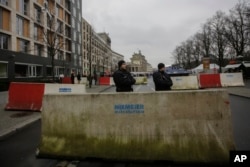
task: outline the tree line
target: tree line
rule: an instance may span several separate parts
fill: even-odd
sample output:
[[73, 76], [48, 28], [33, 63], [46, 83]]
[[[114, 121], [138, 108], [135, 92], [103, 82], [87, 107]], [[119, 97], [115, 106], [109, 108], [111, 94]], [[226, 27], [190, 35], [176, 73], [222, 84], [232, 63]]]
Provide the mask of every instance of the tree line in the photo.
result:
[[245, 1], [240, 1], [230, 10], [228, 14], [222, 11], [218, 11], [202, 25], [200, 30], [198, 32], [176, 47], [173, 52], [173, 56], [175, 63], [187, 69], [193, 68], [199, 65], [203, 57], [210, 57], [211, 62], [218, 63], [221, 72], [221, 67], [224, 67], [228, 62], [228, 60], [238, 58], [250, 59], [250, 3]]

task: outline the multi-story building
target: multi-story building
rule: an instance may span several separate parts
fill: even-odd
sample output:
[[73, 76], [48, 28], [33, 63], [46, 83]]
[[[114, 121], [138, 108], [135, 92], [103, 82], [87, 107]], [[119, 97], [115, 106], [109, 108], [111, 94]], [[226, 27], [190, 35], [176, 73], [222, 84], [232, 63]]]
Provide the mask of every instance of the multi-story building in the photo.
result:
[[73, 60], [72, 64], [74, 65], [71, 67], [76, 69], [74, 70], [82, 74], [82, 52], [82, 23], [81, 25], [82, 19], [82, 0], [72, 0], [71, 7], [71, 30], [72, 34], [71, 38], [72, 46], [72, 50], [71, 55], [74, 56], [70, 59]]
[[81, 71], [82, 69], [82, 49], [81, 40], [82, 30], [81, 26], [82, 10], [81, 0], [0, 0], [0, 83], [8, 83], [12, 81], [37, 81], [59, 76], [60, 73], [64, 73], [65, 76], [69, 75], [72, 70]]
[[82, 17], [82, 22], [83, 32], [82, 36], [83, 54], [83, 71], [84, 75], [89, 75], [90, 71], [92, 76], [96, 74], [99, 76], [101, 76], [105, 74], [110, 74], [112, 70], [112, 55], [111, 44], [111, 40], [108, 34], [106, 33], [96, 33], [93, 29], [91, 25], [83, 18]]
[[91, 41], [92, 31], [92, 27], [83, 17], [82, 20], [82, 59], [83, 57], [82, 61], [83, 75], [86, 76], [89, 74], [90, 68], [90, 63], [92, 66], [91, 52]]
[[120, 60], [124, 60], [124, 56], [114, 51], [112, 51], [112, 61], [111, 66], [112, 64], [111, 69], [111, 73], [115, 72], [118, 68], [118, 63]]

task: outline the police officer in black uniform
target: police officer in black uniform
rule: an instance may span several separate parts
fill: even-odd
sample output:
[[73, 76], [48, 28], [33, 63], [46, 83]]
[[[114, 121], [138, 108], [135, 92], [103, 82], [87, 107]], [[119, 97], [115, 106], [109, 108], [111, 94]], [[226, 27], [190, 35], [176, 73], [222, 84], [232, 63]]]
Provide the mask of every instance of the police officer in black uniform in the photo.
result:
[[116, 86], [116, 92], [132, 92], [133, 90], [132, 85], [135, 84], [136, 80], [133, 77], [130, 72], [126, 70], [126, 62], [124, 60], [120, 60], [118, 63], [118, 70], [114, 72], [113, 79]]
[[155, 85], [155, 90], [158, 91], [164, 91], [171, 90], [171, 85], [172, 87], [173, 83], [170, 77], [165, 71], [165, 65], [163, 63], [159, 63], [158, 66], [158, 71], [154, 72], [153, 77], [153, 78]]

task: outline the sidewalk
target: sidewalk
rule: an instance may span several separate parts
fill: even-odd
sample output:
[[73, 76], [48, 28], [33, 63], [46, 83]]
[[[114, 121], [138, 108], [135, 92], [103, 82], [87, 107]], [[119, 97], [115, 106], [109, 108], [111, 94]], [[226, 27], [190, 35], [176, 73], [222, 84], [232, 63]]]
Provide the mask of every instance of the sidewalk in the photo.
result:
[[[5, 111], [4, 108], [7, 103], [8, 99], [8, 92], [0, 92], [0, 140], [9, 135], [28, 125], [41, 118], [41, 114], [40, 112], [18, 111]], [[243, 97], [250, 98], [250, 84], [243, 87], [233, 87], [225, 88], [228, 90], [229, 94]], [[99, 93], [104, 91], [110, 88], [112, 86], [104, 86], [92, 85], [92, 87], [91, 88], [87, 87], [86, 88], [87, 93]]]
[[250, 98], [250, 80], [246, 80], [248, 81], [244, 81], [245, 86], [243, 87], [231, 87], [225, 88], [228, 90], [229, 94], [243, 97]]
[[229, 87], [231, 88], [227, 88], [229, 94], [232, 95], [239, 96], [247, 98], [250, 98], [250, 88], [240, 87]]
[[[7, 136], [12, 134], [24, 127], [40, 119], [41, 118], [41, 114], [40, 112], [24, 111], [5, 111], [4, 108], [8, 101], [8, 93], [7, 91], [5, 92], [0, 92], [0, 140]], [[92, 85], [92, 87], [91, 88], [87, 87], [86, 88], [87, 93], [95, 93], [102, 92], [111, 87], [109, 86], [102, 86]]]

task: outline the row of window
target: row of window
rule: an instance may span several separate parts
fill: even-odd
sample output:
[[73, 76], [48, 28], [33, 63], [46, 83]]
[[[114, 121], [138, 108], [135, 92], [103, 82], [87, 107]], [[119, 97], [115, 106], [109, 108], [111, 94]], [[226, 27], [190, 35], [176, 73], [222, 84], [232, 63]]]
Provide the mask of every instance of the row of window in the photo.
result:
[[[17, 41], [17, 49], [18, 51], [28, 53], [29, 51], [29, 41], [22, 39], [18, 38]], [[9, 44], [10, 36], [5, 34], [0, 33], [0, 49], [9, 49]], [[35, 43], [34, 46], [34, 54], [41, 57], [43, 54], [44, 50], [44, 46], [40, 44]], [[64, 60], [64, 58], [63, 51], [61, 51], [57, 53], [57, 59], [60, 60]], [[66, 60], [70, 61], [70, 53], [66, 53]], [[49, 53], [48, 54], [49, 56]]]
[[[30, 65], [24, 64], [15, 64], [15, 68], [14, 66], [15, 72], [15, 76], [16, 78], [23, 77], [43, 77], [43, 66], [39, 65], [35, 65], [31, 64]], [[0, 62], [0, 78], [7, 78], [8, 76], [8, 64], [6, 63]], [[55, 76], [59, 76], [59, 75], [64, 73], [65, 68], [63, 67], [55, 67]], [[46, 67], [46, 76], [52, 76], [52, 67]]]
[[[16, 0], [16, 9], [21, 13], [25, 15], [28, 15], [29, 0]], [[65, 0], [65, 7], [69, 12], [70, 10], [70, 0]], [[7, 6], [9, 6], [9, 0], [0, 0], [0, 4]], [[57, 7], [56, 12], [60, 13], [60, 8], [57, 4]], [[61, 5], [63, 4], [61, 0], [57, 0], [57, 3]], [[41, 5], [43, 5], [42, 1], [40, 2], [41, 1], [37, 2]], [[79, 7], [77, 4], [78, 8], [80, 8], [80, 4]]]
[[0, 0], [0, 4], [8, 6], [8, 0]]
[[[20, 16], [17, 15], [16, 22], [16, 31], [18, 35], [22, 36], [29, 37], [29, 21]], [[34, 39], [38, 40], [38, 38], [39, 36], [41, 40], [43, 37], [43, 27], [37, 24], [34, 24]], [[56, 25], [56, 32], [62, 34], [63, 32], [63, 22], [62, 22], [59, 20], [57, 20]], [[71, 28], [65, 25], [65, 34], [68, 38], [72, 38], [70, 37], [71, 33]], [[53, 25], [50, 23], [48, 23], [48, 25]], [[76, 36], [74, 33], [74, 38], [76, 38]]]
[[7, 35], [0, 33], [0, 49], [10, 49], [8, 48], [9, 44], [9, 40], [10, 36], [8, 35]]
[[[0, 28], [5, 30], [10, 31], [11, 30], [10, 25], [11, 14], [9, 10], [3, 9], [5, 8], [0, 7]], [[29, 20], [25, 19], [25, 18], [18, 15], [17, 14], [16, 21], [17, 29], [17, 33], [20, 35], [24, 35], [25, 28], [26, 28], [28, 32]], [[34, 13], [35, 17], [35, 21], [40, 24], [42, 23], [42, 19], [41, 8], [35, 5], [34, 7], [35, 11]], [[57, 27], [61, 27], [60, 28], [62, 34], [63, 25], [63, 22], [58, 20], [57, 21], [56, 23], [58, 24]], [[70, 15], [68, 15], [66, 16], [66, 21], [70, 26]], [[76, 22], [76, 26], [78, 30], [79, 32], [80, 30], [80, 23]], [[50, 23], [50, 18], [51, 17], [47, 18], [47, 24], [49, 27]], [[67, 35], [67, 37], [71, 37], [68, 35]], [[68, 29], [67, 32], [68, 33]], [[27, 33], [26, 35], [28, 35]], [[75, 22], [74, 23], [75, 25]]]
[[[25, 19], [25, 18], [18, 15], [16, 17], [16, 33], [21, 36], [29, 37], [30, 32], [29, 25], [29, 20]], [[0, 7], [0, 29], [7, 30], [5, 31], [9, 31], [11, 30], [10, 25], [10, 12]], [[43, 34], [43, 30], [44, 31], [42, 26], [38, 24], [34, 24], [34, 36], [37, 41], [37, 33]], [[61, 33], [62, 35], [64, 25], [62, 21], [58, 20], [57, 19], [56, 26], [56, 32]], [[71, 38], [71, 29], [69, 26], [65, 25], [65, 33], [66, 37]], [[36, 12], [36, 14], [37, 22], [40, 23], [40, 21], [38, 18], [39, 12]], [[38, 28], [39, 26], [39, 31], [41, 32], [38, 32]], [[49, 21], [49, 19], [46, 20]], [[50, 25], [50, 23], [47, 24]]]

